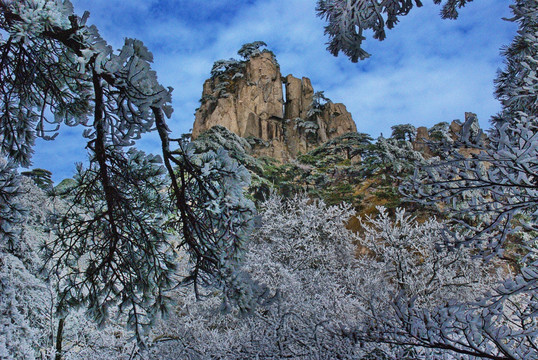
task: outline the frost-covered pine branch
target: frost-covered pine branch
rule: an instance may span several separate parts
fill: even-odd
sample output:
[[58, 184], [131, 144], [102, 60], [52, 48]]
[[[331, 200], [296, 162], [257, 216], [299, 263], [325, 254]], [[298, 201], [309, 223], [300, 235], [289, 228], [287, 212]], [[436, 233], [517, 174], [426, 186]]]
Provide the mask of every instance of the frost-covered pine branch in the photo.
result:
[[443, 149], [444, 159], [435, 158], [418, 168], [413, 181], [403, 186], [402, 191], [413, 199], [426, 204], [440, 205], [455, 221], [456, 227], [466, 235], [466, 240], [459, 242], [488, 257], [505, 252], [506, 245], [517, 240], [520, 246], [519, 270], [515, 276], [508, 278], [475, 301], [457, 301], [432, 309], [417, 306], [413, 300], [403, 295], [395, 304], [398, 321], [386, 321], [376, 334], [380, 342], [413, 345], [428, 349], [445, 349], [473, 357], [496, 359], [526, 359], [538, 357], [538, 319], [538, 263], [537, 259], [538, 189], [538, 136], [536, 98], [538, 43], [536, 38], [538, 5], [535, 1], [520, 0], [511, 6], [515, 17], [510, 20], [519, 22], [519, 31], [511, 46], [504, 52], [507, 58], [507, 66], [497, 79], [497, 94], [503, 105], [503, 111], [493, 120], [493, 128], [486, 139], [470, 119], [464, 124], [459, 137], [455, 142], [442, 141], [438, 146]]
[[[168, 260], [169, 236], [179, 236], [178, 246], [187, 247], [192, 260], [192, 271], [186, 282], [196, 286], [209, 284], [230, 288], [227, 278], [237, 262], [254, 208], [243, 196], [242, 189], [248, 180], [243, 169], [229, 159], [225, 151], [212, 152], [206, 158], [194, 157], [183, 139], [171, 140], [165, 119], [171, 116], [171, 88], [162, 87], [151, 67], [153, 56], [140, 40], [126, 39], [123, 47], [117, 53], [101, 38], [96, 27], [86, 25], [89, 14], [78, 17], [69, 1], [28, 0], [24, 1], [0, 1], [0, 26], [5, 36], [0, 37], [0, 96], [3, 108], [0, 131], [0, 152], [17, 165], [29, 166], [35, 137], [52, 140], [62, 126], [82, 126], [90, 155], [90, 168], [80, 172], [78, 186], [70, 192], [75, 202], [58, 224], [58, 238], [49, 241], [48, 255], [60, 280], [60, 309], [85, 304], [97, 320], [106, 318], [106, 308], [115, 305], [129, 314], [128, 321], [142, 342], [141, 325], [150, 321], [154, 312], [161, 309], [166, 300], [165, 292], [182, 280], [171, 277], [173, 268]], [[127, 150], [140, 136], [154, 129], [158, 131], [162, 144], [162, 157], [142, 154], [134, 150]], [[167, 189], [171, 191], [165, 201], [161, 193]], [[162, 171], [167, 172], [167, 180], [162, 180]], [[180, 151], [170, 150], [173, 143]]]
[[[503, 105], [503, 110], [493, 121], [493, 126], [487, 139], [476, 129], [477, 121], [466, 121], [456, 142], [443, 142], [435, 144], [445, 154], [443, 159], [430, 159], [428, 164], [417, 169], [414, 180], [402, 188], [404, 193], [415, 200], [425, 203], [443, 203], [450, 208], [450, 213], [457, 219], [465, 219], [460, 223], [471, 231], [470, 238], [474, 243], [483, 242], [483, 251], [500, 251], [508, 236], [519, 231], [535, 234], [538, 229], [538, 171], [538, 115], [536, 106], [538, 43], [535, 34], [538, 27], [536, 14], [537, 6], [534, 1], [519, 1], [511, 7], [516, 16], [512, 19], [521, 25], [514, 42], [505, 52], [507, 59], [507, 69], [500, 73], [497, 82], [497, 94]], [[525, 245], [529, 253], [536, 253], [530, 243]]]
[[[318, 0], [317, 5], [318, 16], [325, 19], [328, 23], [325, 27], [325, 34], [329, 36], [328, 51], [335, 56], [342, 51], [353, 63], [371, 56], [362, 47], [362, 42], [366, 39], [364, 35], [365, 31], [372, 30], [374, 39], [384, 40], [386, 36], [385, 28], [391, 29], [399, 22], [399, 17], [407, 15], [414, 6], [420, 7], [423, 3], [419, 0]], [[441, 12], [442, 19], [455, 19], [458, 15], [457, 9], [462, 7], [472, 0], [445, 0]], [[434, 0], [434, 4], [441, 4], [443, 0]]]

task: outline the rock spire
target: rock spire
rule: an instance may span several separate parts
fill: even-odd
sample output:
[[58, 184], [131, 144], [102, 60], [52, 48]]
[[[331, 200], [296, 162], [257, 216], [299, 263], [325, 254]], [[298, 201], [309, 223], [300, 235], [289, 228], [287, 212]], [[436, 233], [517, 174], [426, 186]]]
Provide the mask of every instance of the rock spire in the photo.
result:
[[317, 147], [329, 140], [343, 134], [356, 131], [356, 126], [350, 114], [342, 103], [333, 103], [324, 97], [322, 92], [315, 93], [309, 79], [305, 77], [301, 79], [289, 75], [282, 77], [279, 66], [272, 52], [266, 50], [253, 52], [243, 62], [231, 59], [216, 62], [213, 68], [211, 78], [204, 82], [200, 108], [196, 112], [192, 135], [194, 140], [202, 133], [217, 125], [223, 126], [232, 132], [248, 140], [254, 156], [268, 156], [281, 161], [288, 161]]

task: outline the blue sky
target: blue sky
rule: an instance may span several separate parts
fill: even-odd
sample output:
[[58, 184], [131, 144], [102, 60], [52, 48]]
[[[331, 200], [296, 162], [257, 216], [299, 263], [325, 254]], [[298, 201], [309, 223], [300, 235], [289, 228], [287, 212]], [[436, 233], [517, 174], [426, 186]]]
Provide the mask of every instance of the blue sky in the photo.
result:
[[[154, 67], [162, 84], [174, 87], [173, 98], [174, 113], [169, 123], [174, 135], [188, 132], [194, 120], [194, 111], [199, 105], [203, 81], [208, 77], [213, 62], [219, 59], [237, 57], [236, 53], [243, 43], [262, 40], [275, 52], [283, 75], [305, 76], [310, 78], [316, 92], [321, 90], [335, 102], [343, 102], [352, 114], [359, 131], [377, 137], [381, 133], [388, 137], [391, 125], [409, 123], [418, 126], [430, 126], [439, 122], [463, 118], [466, 111], [477, 113], [483, 127], [488, 126], [490, 116], [500, 110], [499, 103], [493, 96], [493, 80], [498, 69], [503, 66], [500, 48], [510, 43], [516, 31], [516, 25], [501, 19], [511, 15], [507, 0], [475, 0], [462, 9], [458, 21], [442, 20], [439, 15], [440, 8], [430, 0], [423, 1], [425, 7], [413, 9], [393, 30], [388, 31], [386, 40], [382, 42], [368, 38], [364, 46], [373, 56], [354, 65], [344, 56], [334, 57], [325, 50], [324, 21], [315, 16], [315, 0], [206, 0], [202, 1], [172, 0], [72, 0], [78, 15], [90, 10], [89, 23], [98, 27], [104, 39], [116, 49], [121, 47], [125, 37], [138, 38], [154, 53]], [[51, 169], [55, 183], [73, 174], [76, 162], [85, 161], [85, 143], [80, 130], [63, 127], [57, 139], [51, 142], [37, 141], [33, 167]], [[137, 146], [148, 152], [158, 153], [160, 148], [156, 135], [148, 134], [138, 142]]]

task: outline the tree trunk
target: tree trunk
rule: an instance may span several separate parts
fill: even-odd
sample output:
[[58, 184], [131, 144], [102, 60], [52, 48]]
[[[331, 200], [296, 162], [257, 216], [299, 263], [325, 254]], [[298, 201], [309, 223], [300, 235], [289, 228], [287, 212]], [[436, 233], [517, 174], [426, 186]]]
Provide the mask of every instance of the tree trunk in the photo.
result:
[[61, 360], [62, 358], [62, 349], [63, 331], [65, 320], [66, 319], [63, 318], [59, 319], [57, 332], [56, 341], [56, 351], [55, 360]]

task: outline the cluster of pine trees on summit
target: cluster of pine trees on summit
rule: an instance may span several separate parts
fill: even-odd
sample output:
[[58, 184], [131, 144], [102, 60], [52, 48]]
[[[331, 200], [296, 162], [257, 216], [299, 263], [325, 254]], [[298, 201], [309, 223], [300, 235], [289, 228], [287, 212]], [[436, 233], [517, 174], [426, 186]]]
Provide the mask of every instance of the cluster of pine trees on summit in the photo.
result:
[[[465, 121], [458, 132], [450, 135], [446, 122], [429, 129], [428, 157], [411, 146], [417, 133], [411, 125], [394, 126], [392, 137], [374, 140], [365, 134], [345, 134], [287, 164], [249, 157], [242, 145], [245, 141], [223, 128], [214, 128], [196, 140], [171, 134], [166, 121], [172, 116], [171, 89], [161, 85], [151, 67], [152, 55], [140, 40], [128, 39], [119, 51], [113, 51], [94, 26], [86, 26], [89, 13], [77, 16], [69, 0], [0, 0], [0, 359], [503, 359], [538, 360], [538, 1], [516, 0], [510, 6], [519, 29], [512, 43], [503, 50], [505, 66], [494, 82], [502, 111], [491, 119], [491, 128], [484, 134], [473, 121]], [[318, 0], [318, 14], [327, 21], [328, 50], [336, 56], [341, 51], [354, 62], [369, 56], [360, 46], [366, 30], [382, 41], [388, 29], [422, 2], [409, 0], [365, 1]], [[79, 165], [73, 178], [53, 188], [48, 171], [39, 168], [19, 174], [18, 166], [29, 167], [36, 137], [50, 140], [64, 126], [83, 127], [90, 165]], [[134, 141], [150, 131], [157, 131], [163, 151], [157, 156], [133, 148]], [[445, 18], [457, 18], [457, 9], [471, 1], [435, 0]], [[380, 206], [365, 209], [366, 201]]]

